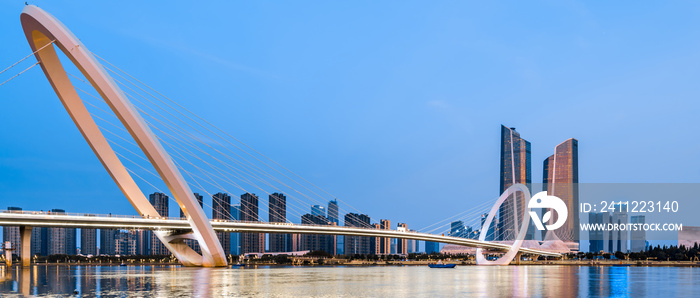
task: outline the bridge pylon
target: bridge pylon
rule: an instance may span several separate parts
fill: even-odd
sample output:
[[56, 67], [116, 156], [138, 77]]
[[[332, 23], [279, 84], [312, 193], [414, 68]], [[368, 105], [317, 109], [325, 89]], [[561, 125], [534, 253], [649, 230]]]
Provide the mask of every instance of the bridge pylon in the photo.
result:
[[[192, 229], [192, 234], [183, 235], [160, 231], [153, 232], [177, 258], [186, 266], [205, 266], [210, 267], [227, 265], [226, 257], [221, 245], [212, 228], [211, 224], [193, 195], [192, 191], [168, 154], [119, 87], [102, 66], [73, 33], [52, 15], [34, 5], [26, 5], [20, 16], [21, 23], [30, 46], [48, 80], [74, 122], [96, 155], [115, 182], [140, 215], [155, 218], [162, 217], [150, 203], [115, 153], [90, 114], [69, 78], [58, 57], [54, 46], [46, 46], [53, 43], [65, 54], [87, 79], [125, 127], [156, 170], [185, 214]], [[195, 239], [199, 244], [202, 251], [201, 256], [184, 243], [185, 238]]]

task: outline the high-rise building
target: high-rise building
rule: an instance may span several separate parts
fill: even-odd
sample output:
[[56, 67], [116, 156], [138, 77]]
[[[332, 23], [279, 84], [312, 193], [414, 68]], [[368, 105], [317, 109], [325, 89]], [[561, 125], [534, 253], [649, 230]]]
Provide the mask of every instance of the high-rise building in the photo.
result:
[[[244, 254], [253, 252], [257, 253], [261, 252], [265, 252], [265, 239], [264, 234], [258, 233], [241, 233], [241, 254]], [[255, 194], [248, 193], [241, 195], [241, 221], [259, 221], [258, 212], [258, 198]]]
[[[169, 198], [166, 194], [157, 192], [149, 195], [149, 201], [153, 206], [161, 217], [169, 217]], [[168, 255], [171, 253], [160, 240], [153, 232], [149, 232], [150, 244], [150, 248], [151, 254], [156, 255]]]
[[[417, 253], [419, 250], [418, 245], [419, 241], [417, 240], [416, 240], [411, 239], [407, 240], [407, 251], [409, 254], [412, 253]], [[415, 233], [417, 231], [413, 230], [409, 230], [409, 232], [411, 232]]]
[[[131, 230], [130, 233], [133, 234], [135, 244], [134, 255], [151, 255], [150, 250], [148, 245], [150, 244], [149, 234], [147, 230]], [[193, 239], [192, 242], [197, 243]], [[197, 245], [196, 248], [200, 248]], [[186, 239], [189, 240], [191, 239]]]
[[[286, 195], [279, 193], [274, 193], [269, 196], [269, 222], [275, 222], [282, 223], [286, 222]], [[269, 235], [269, 252], [283, 252], [287, 251], [287, 247], [286, 243], [287, 239], [287, 234], [279, 234], [273, 233]]]
[[115, 236], [115, 243], [114, 245], [116, 254], [121, 255], [136, 255], [136, 234], [129, 231], [116, 231]]
[[339, 211], [338, 204], [337, 200], [332, 200], [328, 202], [327, 217], [329, 221], [336, 224], [337, 225], [339, 225]]
[[166, 194], [157, 192], [156, 193], [150, 194], [149, 197], [149, 201], [153, 206], [161, 217], [169, 217], [169, 198]]
[[[48, 228], [48, 253], [51, 255], [56, 254], [60, 254], [75, 255], [77, 252], [77, 247], [76, 228]], [[52, 209], [50, 212], [54, 214], [64, 214], [66, 210], [60, 209]]]
[[[239, 233], [231, 233], [231, 249], [230, 253], [233, 255], [240, 255], [241, 253], [241, 234]], [[240, 204], [236, 204], [231, 207], [231, 211], [232, 219], [235, 220], [240, 220], [241, 218], [241, 206]]]
[[[607, 234], [603, 230], [597, 229], [589, 229], [589, 252], [596, 253], [603, 251], [606, 251], [605, 246], [605, 240]], [[609, 214], [600, 212], [590, 212], [588, 217], [590, 224], [607, 224], [609, 221]]]
[[100, 244], [99, 251], [100, 255], [116, 255], [115, 242], [117, 230], [111, 229], [100, 229]]
[[[579, 199], [578, 176], [578, 140], [571, 138], [561, 143], [555, 147], [555, 153], [543, 161], [543, 189], [548, 195], [552, 195], [561, 199], [567, 206], [569, 215], [563, 226], [553, 231], [558, 238], [566, 243], [579, 243], [580, 239], [579, 230]], [[557, 222], [558, 214], [553, 211], [549, 223]], [[547, 236], [543, 232], [543, 239]]]
[[[345, 236], [344, 251], [345, 255], [362, 254], [371, 254], [372, 250], [370, 246], [370, 237], [356, 236]], [[345, 215], [344, 223], [345, 221], [345, 226], [352, 227], [358, 227], [367, 228], [371, 227], [370, 220], [370, 216], [364, 214], [349, 213]]]
[[[630, 252], [638, 252], [646, 250], [646, 231], [641, 228], [637, 229], [630, 229]], [[638, 224], [645, 225], [645, 215], [640, 215], [638, 216], [631, 216], [630, 221], [633, 224]]]
[[[379, 255], [381, 254], [381, 250], [380, 245], [382, 241], [383, 237], [370, 237], [370, 248], [371, 252], [370, 253], [375, 255]], [[379, 223], [374, 223], [373, 225], [372, 223], [372, 228], [377, 229], [377, 230], [382, 228], [381, 227]]]
[[458, 220], [460, 221], [455, 221], [451, 223], [450, 228], [449, 236], [456, 237], [464, 238], [468, 238], [471, 231], [471, 228], [466, 228], [463, 222], [464, 221]]
[[337, 252], [339, 255], [343, 255], [345, 254], [344, 250], [345, 246], [344, 247], [345, 240], [345, 236], [343, 235], [338, 235], [337, 238]]
[[312, 215], [321, 216], [325, 217], [326, 215], [325, 207], [320, 205], [313, 205], [311, 208], [311, 213]]
[[[339, 218], [339, 210], [338, 203], [336, 199], [335, 199], [328, 202], [327, 217], [330, 222], [334, 223], [339, 226], [340, 225]], [[337, 254], [343, 254], [343, 248], [344, 250], [343, 243], [344, 243], [342, 234], [336, 237], [336, 250]]]
[[[525, 184], [529, 189], [531, 182], [531, 146], [529, 142], [522, 138], [515, 128], [511, 128], [501, 125], [500, 167], [500, 180], [499, 195], [503, 193], [508, 187], [518, 183]], [[521, 193], [517, 192], [515, 197], [511, 196], [500, 206], [499, 211], [498, 233], [495, 238], [498, 240], [514, 240], [519, 231], [522, 222], [516, 222], [513, 210], [518, 210], [517, 218], [521, 218], [528, 213], [524, 213], [527, 203]], [[534, 229], [529, 224], [526, 239], [534, 239]]]
[[[3, 240], [2, 244], [6, 243], [7, 241], [11, 242], [11, 247], [14, 249], [11, 254], [19, 256], [21, 255], [21, 240], [20, 231], [18, 226], [3, 226]], [[7, 210], [10, 211], [15, 211], [19, 212], [23, 209], [19, 207], [8, 207]]]
[[441, 252], [440, 251], [440, 246], [438, 242], [435, 242], [425, 241], [425, 250], [426, 254], [437, 253]]
[[301, 236], [300, 234], [286, 234], [287, 236], [286, 244], [287, 246], [286, 251], [289, 252], [299, 251], [303, 250], [303, 245], [302, 241]]
[[[62, 228], [49, 228], [48, 235], [49, 255], [60, 254], [67, 254], [68, 251], [66, 245], [67, 244], [66, 229]], [[50, 212], [53, 214], [61, 214], [65, 213], [65, 210], [61, 209], [52, 209]]]
[[407, 252], [408, 254], [415, 253], [415, 243], [416, 241], [412, 239], [408, 239], [407, 242]]
[[[608, 251], [612, 253], [619, 251], [624, 253], [628, 253], [628, 239], [629, 239], [627, 230], [617, 230], [615, 231], [610, 231], [612, 235], [609, 240], [611, 244], [610, 245], [611, 249]], [[628, 210], [626, 204], [619, 203], [614, 209], [612, 213], [611, 219], [613, 224], [624, 225], [628, 224], [628, 216], [626, 210]]]
[[[602, 251], [612, 253], [619, 251], [626, 253], [629, 251], [628, 246], [628, 242], [629, 238], [628, 234], [628, 230], [620, 231], [622, 230], [593, 231], [592, 228], [589, 232], [589, 252], [598, 252]], [[589, 213], [589, 224], [603, 224], [605, 225], [612, 224], [624, 225], [628, 223], [628, 219], [627, 212], [621, 210], [626, 210], [626, 204], [620, 204], [618, 203], [611, 206], [616, 210], [611, 213], [605, 212], [601, 213], [593, 212]], [[637, 221], [642, 221], [645, 219], [636, 218]]]
[[77, 248], [77, 229], [75, 228], [65, 228], [66, 240], [66, 245], [65, 243], [66, 250], [66, 254], [71, 255], [76, 255], [78, 251]]
[[[231, 220], [231, 216], [230, 212], [231, 208], [231, 198], [228, 194], [219, 192], [212, 196], [212, 220]], [[230, 232], [217, 231], [216, 234], [221, 244], [222, 248], [224, 252], [230, 252], [231, 248], [230, 247]]]
[[80, 246], [81, 254], [86, 255], [98, 255], [97, 248], [97, 230], [95, 229], [81, 228], [81, 244]]
[[[382, 237], [376, 237], [378, 238], [379, 246], [377, 253], [378, 254], [383, 255], [387, 255], [391, 253], [390, 248], [391, 239], [390, 238]], [[386, 219], [380, 219], [379, 228], [380, 229], [385, 230], [389, 230], [391, 229], [391, 225], [390, 220]]]
[[[301, 236], [302, 240], [302, 250], [317, 251], [324, 251], [334, 256], [337, 252], [336, 247], [336, 235], [330, 235], [305, 234]], [[311, 214], [306, 214], [301, 217], [301, 224], [326, 225], [335, 225], [332, 223], [324, 216], [315, 215]]]
[[32, 229], [31, 236], [31, 254], [34, 255], [49, 256], [49, 228], [43, 227], [36, 227]]
[[[399, 254], [405, 255], [408, 253], [407, 240], [408, 239], [402, 238], [398, 239], [396, 239], [396, 253]], [[407, 224], [405, 223], [398, 223], [397, 226], [397, 231], [402, 232], [408, 232]]]

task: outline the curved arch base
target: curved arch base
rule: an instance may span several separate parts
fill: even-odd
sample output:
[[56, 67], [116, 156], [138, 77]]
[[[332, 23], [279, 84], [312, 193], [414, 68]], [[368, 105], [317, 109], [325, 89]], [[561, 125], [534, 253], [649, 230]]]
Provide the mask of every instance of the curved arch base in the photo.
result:
[[[519, 254], [519, 250], [521, 246], [528, 228], [529, 222], [529, 217], [527, 217], [527, 208], [524, 208], [524, 213], [522, 216], [522, 223], [519, 232], [515, 241], [507, 253], [500, 258], [494, 261], [487, 260], [483, 254], [483, 248], [476, 248], [476, 265], [509, 265], [514, 258]], [[479, 238], [480, 241], [485, 241], [490, 226], [494, 218], [496, 213], [505, 200], [512, 194], [519, 192], [523, 193], [525, 197], [525, 202], [529, 201], [531, 196], [527, 187], [522, 184], [514, 184], [507, 189], [499, 198], [490, 211], [487, 218], [482, 226]], [[517, 204], [513, 204], [514, 214], [517, 214]]]
[[205, 266], [206, 261], [203, 256], [196, 252], [185, 243], [184, 239], [194, 239], [192, 232], [181, 234], [175, 233], [175, 231], [163, 230], [152, 231], [170, 252], [181, 262], [183, 266]]

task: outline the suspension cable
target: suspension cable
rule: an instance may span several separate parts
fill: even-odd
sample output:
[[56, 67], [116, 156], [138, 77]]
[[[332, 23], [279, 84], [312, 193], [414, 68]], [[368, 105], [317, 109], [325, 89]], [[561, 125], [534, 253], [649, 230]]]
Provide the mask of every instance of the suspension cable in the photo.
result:
[[35, 51], [23, 58], [13, 64], [1, 71], [0, 70], [0, 74], [1, 74], [10, 69], [33, 55], [47, 47], [55, 42], [56, 41], [55, 39]]

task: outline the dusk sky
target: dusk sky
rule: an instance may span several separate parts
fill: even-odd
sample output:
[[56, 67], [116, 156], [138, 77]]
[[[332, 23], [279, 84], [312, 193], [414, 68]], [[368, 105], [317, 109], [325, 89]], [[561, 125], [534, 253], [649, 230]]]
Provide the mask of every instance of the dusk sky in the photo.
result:
[[[325, 1], [253, 2], [162, 2], [155, 4], [132, 1], [31, 1], [63, 22], [91, 50], [276, 161], [372, 217], [407, 223], [410, 228], [421, 228], [498, 196], [500, 124], [516, 128], [532, 145], [532, 182], [542, 182], [542, 163], [560, 142], [572, 137], [579, 140], [579, 175], [581, 183], [700, 183], [700, 139], [693, 133], [700, 108], [700, 4], [690, 1], [640, 3], [636, 1], [529, 1], [504, 3], [453, 1], [356, 1], [329, 3]], [[18, 206], [28, 210], [64, 209], [70, 212], [137, 214], [99, 162], [71, 120], [38, 66], [0, 88], [0, 208]], [[4, 1], [0, 3], [0, 70], [31, 53], [18, 19], [25, 1]], [[2, 82], [36, 61], [33, 57], [0, 76]], [[179, 209], [171, 207], [173, 217]]]

